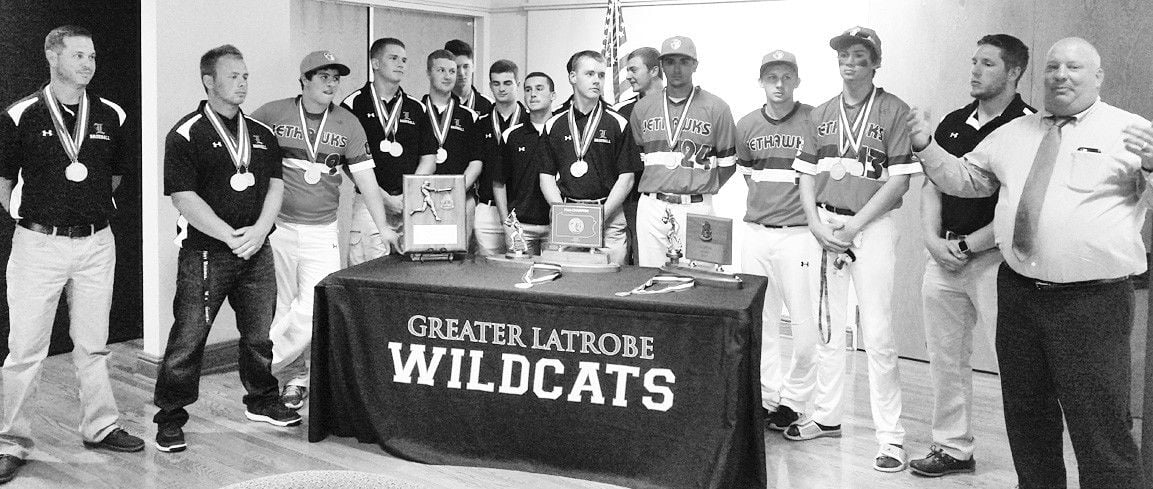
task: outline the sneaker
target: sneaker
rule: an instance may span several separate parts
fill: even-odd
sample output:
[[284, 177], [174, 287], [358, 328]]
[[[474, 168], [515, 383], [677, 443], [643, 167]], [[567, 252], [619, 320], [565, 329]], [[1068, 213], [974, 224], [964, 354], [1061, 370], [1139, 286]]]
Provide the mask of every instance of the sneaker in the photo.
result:
[[766, 428], [776, 431], [785, 431], [789, 426], [798, 421], [800, 415], [788, 406], [782, 405], [767, 417]]
[[794, 441], [798, 441], [809, 440], [824, 437], [841, 438], [841, 429], [840, 425], [830, 426], [824, 426], [817, 423], [809, 417], [789, 425], [783, 434], [784, 438]]
[[908, 466], [907, 455], [905, 451], [901, 446], [890, 444], [886, 444], [881, 446], [874, 460], [873, 468], [878, 471], [887, 472], [897, 472], [902, 471]]
[[971, 458], [967, 460], [959, 460], [947, 454], [940, 448], [935, 445], [930, 447], [930, 453], [924, 458], [910, 461], [909, 466], [911, 470], [914, 474], [930, 477], [939, 477], [945, 475], [957, 473], [970, 473], [975, 472], [975, 459]]
[[25, 464], [24, 460], [13, 455], [5, 454], [0, 456], [0, 485], [8, 482], [15, 478], [21, 467]]
[[155, 441], [155, 445], [157, 449], [163, 452], [178, 452], [183, 451], [187, 448], [182, 427], [174, 425], [159, 425]]
[[98, 448], [121, 452], [137, 452], [143, 450], [144, 446], [144, 441], [140, 438], [132, 435], [120, 428], [116, 428], [99, 442], [94, 442], [84, 441], [84, 446], [91, 449]]
[[294, 411], [289, 409], [279, 402], [267, 402], [260, 405], [248, 407], [245, 414], [249, 420], [265, 422], [280, 427], [286, 427], [299, 425], [302, 421], [301, 416]]
[[303, 386], [295, 385], [287, 385], [284, 389], [280, 399], [285, 407], [293, 410], [297, 410], [303, 407], [304, 402], [308, 395], [308, 388]]

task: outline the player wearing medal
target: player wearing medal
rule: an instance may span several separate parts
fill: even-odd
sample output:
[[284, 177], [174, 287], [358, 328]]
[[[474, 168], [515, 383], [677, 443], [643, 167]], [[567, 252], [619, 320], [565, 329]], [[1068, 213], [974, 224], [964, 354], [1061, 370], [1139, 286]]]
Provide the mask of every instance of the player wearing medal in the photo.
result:
[[386, 212], [386, 228], [398, 236], [403, 232], [403, 176], [417, 173], [418, 168], [423, 162], [429, 169], [435, 165], [436, 141], [432, 133], [424, 107], [419, 100], [406, 94], [399, 85], [406, 72], [408, 60], [404, 43], [396, 38], [382, 38], [373, 42], [369, 51], [373, 79], [347, 97], [341, 104], [359, 119], [367, 138], [369, 148], [375, 164], [374, 172], [378, 187], [368, 188], [357, 185], [353, 202], [353, 215], [349, 236], [348, 265], [354, 265], [388, 254], [394, 246], [384, 239], [389, 233], [381, 233], [366, 204], [365, 191], [380, 192]]
[[[3, 416], [0, 420], [0, 484], [14, 478], [33, 447], [29, 403], [49, 348], [52, 327], [62, 289], [68, 289], [70, 335], [74, 343], [73, 358], [80, 386], [79, 400], [84, 412], [78, 429], [86, 447], [132, 452], [142, 450], [144, 442], [117, 426], [120, 415], [108, 377], [106, 345], [115, 271], [115, 239], [108, 222], [115, 213], [112, 194], [126, 171], [137, 171], [125, 128], [126, 114], [118, 105], [86, 90], [96, 70], [96, 53], [91, 33], [79, 26], [61, 26], [47, 34], [44, 45], [51, 80], [39, 90], [19, 100], [0, 114], [0, 202], [17, 220], [7, 272], [10, 329], [8, 335], [9, 352], [3, 364]], [[22, 201], [11, 194], [17, 180], [23, 188]]]
[[[300, 65], [301, 95], [267, 103], [251, 115], [272, 129], [280, 145], [283, 167], [284, 196], [273, 234], [269, 237], [274, 259], [277, 283], [277, 310], [270, 332], [273, 343], [273, 369], [284, 387], [280, 398], [285, 406], [295, 410], [302, 407], [308, 393], [308, 351], [312, 335], [313, 291], [320, 279], [340, 269], [337, 218], [342, 170], [350, 173], [358, 188], [378, 189], [363, 127], [351, 112], [332, 103], [341, 81], [351, 70], [328, 51], [317, 51], [305, 56]], [[387, 226], [381, 192], [367, 192], [361, 196], [366, 208], [387, 245], [397, 247], [397, 234]]]
[[687, 37], [675, 36], [662, 42], [660, 61], [667, 85], [662, 96], [646, 97], [637, 102], [629, 121], [637, 144], [641, 147], [644, 168], [638, 188], [641, 193], [637, 211], [638, 257], [640, 266], [659, 267], [667, 261], [671, 224], [667, 217], [670, 212], [676, 218], [681, 243], [685, 242], [685, 217], [687, 213], [712, 214], [712, 197], [735, 172], [735, 124], [729, 107], [723, 100], [693, 84], [693, 75], [698, 65], [695, 43]]
[[[659, 51], [651, 47], [642, 47], [631, 52], [626, 58], [626, 78], [634, 92], [634, 96], [616, 105], [613, 109], [629, 120], [637, 102], [647, 95], [661, 93], [664, 88], [663, 74], [660, 67]], [[626, 218], [629, 247], [628, 264], [636, 264], [638, 251], [637, 234], [637, 210], [640, 193], [636, 190], [640, 179], [635, 179], [633, 187], [628, 194], [623, 206]]]
[[[550, 207], [540, 189], [539, 170], [545, 123], [552, 117], [552, 104], [555, 98], [554, 82], [548, 75], [540, 72], [533, 72], [526, 76], [524, 83], [524, 98], [530, 114], [519, 123], [508, 128], [502, 136], [504, 143], [499, 149], [497, 164], [493, 166], [498, 172], [494, 176], [497, 185], [503, 185], [507, 196], [509, 212], [515, 212], [523, 230], [523, 236], [528, 247], [528, 254], [539, 255], [543, 245], [550, 234]], [[512, 230], [506, 232], [506, 246], [512, 248]]]
[[451, 53], [456, 64], [456, 77], [452, 93], [459, 99], [459, 103], [479, 114], [485, 114], [491, 111], [493, 102], [482, 94], [473, 86], [474, 66], [474, 53], [472, 45], [459, 39], [454, 39], [445, 43], [443, 49]]
[[478, 128], [483, 131], [485, 151], [484, 166], [477, 185], [478, 201], [475, 214], [475, 233], [478, 254], [491, 255], [505, 253], [506, 230], [504, 223], [508, 215], [507, 195], [504, 182], [499, 180], [499, 152], [504, 143], [503, 132], [529, 118], [527, 111], [517, 100], [519, 69], [514, 62], [507, 60], [498, 60], [489, 68], [490, 88], [496, 102], [490, 112], [479, 115]]
[[431, 164], [423, 160], [416, 174], [463, 175], [467, 191], [466, 206], [466, 240], [471, 240], [477, 198], [474, 189], [482, 169], [482, 160], [484, 156], [483, 129], [477, 125], [477, 114], [461, 104], [458, 98], [451, 91], [456, 79], [456, 64], [453, 54], [446, 50], [436, 50], [429, 54], [427, 61], [427, 70], [430, 86], [429, 93], [423, 97], [422, 102], [429, 117], [431, 131], [438, 145], [435, 159]]
[[812, 270], [818, 304], [818, 323], [825, 338], [817, 347], [818, 371], [814, 396], [815, 412], [786, 429], [784, 436], [792, 441], [839, 435], [843, 415], [847, 294], [850, 276], [855, 289], [860, 311], [859, 325], [868, 353], [871, 408], [879, 449], [872, 468], [891, 473], [907, 467], [907, 456], [903, 446], [905, 431], [900, 421], [902, 407], [896, 347], [891, 321], [891, 306], [895, 264], [896, 228], [890, 211], [900, 205], [902, 196], [908, 189], [910, 175], [921, 172], [921, 166], [912, 155], [906, 121], [908, 106], [895, 96], [875, 86], [873, 80], [881, 62], [881, 42], [873, 30], [857, 26], [830, 40], [830, 45], [837, 53], [843, 84], [842, 93], [813, 110], [811, 127], [794, 168], [800, 172], [800, 192], [809, 228], [824, 251]]
[[273, 254], [266, 241], [281, 206], [283, 192], [281, 151], [272, 130], [240, 111], [248, 90], [248, 73], [240, 51], [227, 44], [204, 53], [200, 62], [201, 80], [208, 96], [196, 110], [180, 119], [166, 137], [164, 165], [164, 190], [180, 213], [177, 287], [173, 307], [175, 319], [158, 373], [155, 388], [155, 404], [160, 408], [152, 420], [157, 424], [156, 447], [165, 452], [182, 451], [186, 446], [182, 427], [190, 418], [185, 408], [197, 399], [204, 347], [214, 318], [226, 298], [234, 310], [239, 331], [239, 374], [245, 389], [246, 418], [279, 426], [299, 425], [301, 417], [280, 402], [277, 379], [271, 374], [272, 348], [269, 332], [276, 309], [276, 277]]
[[[818, 255], [813, 237], [807, 228], [796, 183], [798, 174], [791, 166], [804, 144], [813, 107], [794, 101], [793, 94], [800, 82], [795, 54], [776, 49], [762, 58], [759, 79], [765, 93], [766, 105], [740, 119], [736, 125], [739, 144], [737, 148], [738, 165], [748, 187], [745, 238], [743, 242], [742, 260], [745, 272], [767, 276], [770, 280], [764, 300], [760, 367], [762, 404], [769, 416], [768, 427], [781, 432], [795, 421], [810, 400], [815, 372], [813, 365], [818, 333], [813, 317], [815, 306], [809, 292], [809, 268]], [[783, 370], [780, 362], [779, 327], [782, 303], [790, 312], [793, 352], [791, 362]]]
[[638, 151], [627, 130], [627, 121], [601, 100], [602, 87], [605, 79], [605, 60], [599, 52], [581, 51], [572, 56], [567, 65], [570, 82], [573, 88], [573, 102], [568, 109], [550, 118], [545, 125], [546, 140], [540, 160], [539, 175], [541, 191], [550, 204], [569, 202], [602, 204], [604, 212], [604, 240], [611, 263], [622, 264], [627, 251], [626, 224], [622, 208], [626, 194], [632, 187], [636, 172], [642, 169], [638, 157]]

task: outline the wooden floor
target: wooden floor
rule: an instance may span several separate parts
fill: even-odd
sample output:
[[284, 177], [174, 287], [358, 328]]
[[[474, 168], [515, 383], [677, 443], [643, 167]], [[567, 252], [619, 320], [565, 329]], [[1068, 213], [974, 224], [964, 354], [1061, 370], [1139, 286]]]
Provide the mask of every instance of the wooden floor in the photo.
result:
[[[380, 473], [428, 488], [608, 488], [613, 486], [560, 477], [492, 469], [423, 465], [390, 457], [376, 446], [333, 437], [319, 443], [307, 443], [307, 426], [285, 429], [245, 420], [240, 399], [243, 390], [235, 372], [207, 376], [202, 380], [200, 400], [191, 407], [192, 419], [186, 428], [189, 450], [175, 455], [155, 451], [151, 382], [131, 373], [138, 342], [113, 345], [113, 383], [123, 416], [122, 424], [130, 431], [149, 442], [143, 453], [121, 454], [84, 449], [76, 431], [79, 413], [74, 374], [68, 354], [51, 357], [45, 364], [40, 388], [32, 404], [36, 447], [19, 477], [4, 488], [215, 488], [266, 475], [303, 470], [353, 470]], [[1013, 487], [1016, 481], [1009, 458], [997, 377], [978, 373], [974, 381], [978, 472], [974, 475], [958, 475], [936, 479], [919, 478], [908, 472], [887, 475], [870, 469], [876, 445], [869, 415], [865, 355], [859, 351], [852, 358], [843, 438], [796, 442], [785, 441], [777, 432], [766, 432], [769, 486], [794, 489], [819, 488], [902, 488]], [[904, 422], [908, 432], [906, 447], [913, 457], [924, 456], [930, 441], [931, 403], [927, 364], [902, 359], [900, 366], [904, 391]], [[1066, 458], [1072, 486], [1077, 488], [1075, 463], [1066, 439]]]

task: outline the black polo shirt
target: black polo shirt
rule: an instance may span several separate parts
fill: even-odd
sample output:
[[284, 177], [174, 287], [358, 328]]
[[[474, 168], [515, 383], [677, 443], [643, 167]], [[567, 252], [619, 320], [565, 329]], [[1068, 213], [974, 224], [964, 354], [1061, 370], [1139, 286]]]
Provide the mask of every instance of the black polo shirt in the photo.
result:
[[436, 154], [437, 143], [431, 131], [425, 110], [420, 101], [404, 93], [403, 89], [399, 89], [393, 99], [384, 103], [386, 111], [391, 111], [399, 100], [402, 104], [395, 140], [401, 144], [403, 150], [401, 156], [395, 157], [388, 153], [380, 151], [380, 143], [384, 138], [384, 131], [373, 107], [371, 82], [367, 82], [365, 86], [349, 95], [341, 104], [353, 113], [362, 124], [375, 165], [374, 171], [379, 186], [391, 195], [400, 195], [403, 191], [403, 176], [415, 173], [422, 155]]
[[498, 164], [493, 167], [499, 172], [494, 174], [494, 178], [505, 182], [509, 210], [516, 212], [519, 221], [527, 224], [546, 225], [550, 223], [550, 206], [540, 190], [539, 181], [539, 160], [543, 157], [544, 139], [531, 121], [526, 118], [521, 123], [504, 132], [505, 142], [498, 153]]
[[[575, 110], [575, 106], [550, 118], [545, 127], [545, 147], [539, 163], [538, 173], [558, 176], [557, 184], [562, 197], [574, 199], [599, 199], [607, 197], [621, 174], [642, 172], [643, 166], [640, 159], [640, 152], [627, 128], [627, 120], [601, 102], [605, 111], [595, 129], [595, 136], [584, 159], [588, 166], [587, 173], [577, 178], [571, 174], [570, 167], [577, 159], [567, 118], [569, 110]], [[576, 111], [576, 124], [579, 130], [583, 130], [585, 121], [590, 116]]]
[[473, 95], [466, 106], [479, 115], [485, 114], [490, 112], [494, 104], [494, 102], [489, 99], [478, 91], [475, 86], [470, 86]]
[[[454, 105], [453, 113], [449, 120], [450, 128], [443, 147], [447, 152], [447, 161], [437, 164], [435, 174], [440, 175], [454, 175], [463, 174], [471, 161], [484, 161], [484, 128], [477, 123], [478, 117], [476, 113], [460, 104], [454, 95], [449, 95], [457, 101]], [[434, 105], [429, 117], [436, 117], [439, 122], [443, 114]], [[434, 134], [431, 122], [427, 131], [430, 135]], [[429, 99], [427, 94], [422, 99], [422, 104]]]
[[[494, 167], [500, 164], [498, 160], [500, 148], [498, 144], [498, 133], [494, 133], [493, 122], [494, 117], [498, 119], [499, 134], [502, 134], [510, 128], [513, 117], [505, 118], [501, 117], [493, 105], [493, 109], [486, 113], [481, 114], [478, 120], [478, 128], [483, 131], [484, 143], [484, 155], [482, 172], [478, 180], [478, 201], [482, 203], [494, 200], [492, 185], [500, 170]], [[519, 114], [518, 123], [525, 123], [529, 121], [529, 114], [524, 106], [517, 102], [516, 110]]]
[[[82, 143], [78, 160], [88, 168], [87, 178], [80, 182], [69, 181], [65, 174], [66, 167], [72, 163], [61, 144], [41, 89], [11, 105], [0, 116], [0, 176], [16, 182], [19, 176], [24, 181], [19, 215], [30, 221], [51, 226], [69, 226], [101, 223], [111, 218], [116, 213], [112, 197], [112, 175], [122, 175], [130, 168], [136, 172], [135, 152], [129, 150], [128, 132], [124, 128], [127, 119], [123, 109], [116, 104], [91, 93], [87, 93], [89, 104], [88, 134]], [[61, 105], [61, 113], [70, 134], [75, 130], [75, 120], [79, 105]]]
[[[976, 101], [945, 116], [937, 128], [934, 138], [941, 147], [954, 156], [960, 157], [970, 152], [990, 133], [1013, 119], [1037, 112], [1023, 101], [1018, 93], [1001, 114], [978, 129], [968, 122], [974, 115], [978, 105]], [[987, 225], [992, 222], [998, 197], [998, 193], [982, 198], [962, 198], [942, 193], [942, 232], [949, 231], [961, 235], [967, 235]]]
[[[231, 188], [230, 179], [237, 172], [226, 146], [202, 111], [206, 103], [202, 100], [197, 110], [183, 117], [169, 132], [166, 138], [164, 160], [164, 194], [170, 196], [177, 192], [192, 191], [205, 201], [218, 217], [235, 229], [255, 224], [261, 213], [271, 178], [280, 179], [282, 174], [281, 151], [276, 138], [268, 127], [250, 117], [245, 116], [252, 148], [249, 170], [255, 176], [255, 185], [239, 192]], [[181, 247], [195, 250], [221, 251], [230, 249], [226, 244], [189, 225]], [[238, 126], [238, 118], [227, 119], [220, 116], [226, 128], [235, 136]]]

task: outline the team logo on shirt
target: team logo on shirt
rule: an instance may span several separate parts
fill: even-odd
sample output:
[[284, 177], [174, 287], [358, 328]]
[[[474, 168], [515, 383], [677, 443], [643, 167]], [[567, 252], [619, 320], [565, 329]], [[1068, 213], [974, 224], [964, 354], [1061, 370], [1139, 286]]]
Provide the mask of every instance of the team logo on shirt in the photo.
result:
[[94, 132], [89, 134], [89, 139], [111, 140], [111, 138], [104, 132], [103, 123], [96, 122], [98, 123], [93, 123]]
[[594, 139], [594, 142], [609, 144], [612, 142], [608, 139], [607, 133], [605, 129], [600, 129], [597, 135]]
[[461, 124], [459, 119], [455, 118], [454, 118], [451, 126], [451, 129], [459, 130], [460, 131], [464, 131], [464, 129]]
[[415, 123], [411, 118], [408, 111], [403, 111], [399, 122], [408, 124], [413, 125], [415, 125]]
[[818, 136], [828, 136], [837, 133], [837, 121], [833, 120], [834, 121], [826, 121], [822, 123], [817, 126], [816, 132]]
[[[697, 134], [706, 137], [712, 134], [712, 123], [692, 118], [688, 118], [684, 127], [683, 131]], [[644, 132], [665, 131], [665, 120], [663, 116], [657, 116], [642, 121], [641, 127]], [[679, 122], [679, 118], [673, 118], [672, 124], [675, 128]]]
[[[298, 125], [290, 124], [276, 124], [272, 126], [274, 134], [278, 137], [297, 140], [304, 141], [304, 133]], [[344, 148], [348, 143], [349, 137], [331, 132], [325, 131], [321, 138], [320, 143], [337, 148]], [[310, 130], [310, 138], [312, 132]]]
[[749, 139], [746, 143], [749, 150], [754, 152], [763, 150], [783, 148], [800, 150], [803, 145], [803, 138], [799, 136], [784, 134], [771, 134], [773, 135], [760, 136]]
[[254, 149], [259, 149], [268, 150], [267, 146], [261, 140], [259, 135], [252, 135], [252, 143]]
[[55, 133], [51, 130], [43, 130], [41, 131], [42, 137], [52, 137]]
[[871, 138], [875, 139], [879, 141], [884, 141], [885, 128], [873, 123], [869, 123], [867, 127], [867, 136]]

